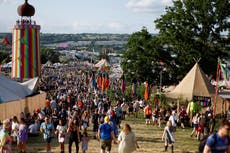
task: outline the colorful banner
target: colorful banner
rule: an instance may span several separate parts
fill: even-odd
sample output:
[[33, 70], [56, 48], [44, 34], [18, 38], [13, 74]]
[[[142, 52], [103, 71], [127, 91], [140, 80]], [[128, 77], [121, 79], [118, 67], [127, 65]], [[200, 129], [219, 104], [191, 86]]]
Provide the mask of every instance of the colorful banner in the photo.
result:
[[13, 30], [12, 49], [12, 78], [32, 78], [36, 77], [40, 75], [40, 56], [39, 52], [40, 42], [39, 37], [40, 39], [39, 33], [40, 35], [40, 26], [38, 25], [15, 25]]
[[199, 105], [204, 107], [211, 106], [211, 97], [197, 96], [194, 95], [193, 97], [193, 101], [196, 102], [198, 102]]

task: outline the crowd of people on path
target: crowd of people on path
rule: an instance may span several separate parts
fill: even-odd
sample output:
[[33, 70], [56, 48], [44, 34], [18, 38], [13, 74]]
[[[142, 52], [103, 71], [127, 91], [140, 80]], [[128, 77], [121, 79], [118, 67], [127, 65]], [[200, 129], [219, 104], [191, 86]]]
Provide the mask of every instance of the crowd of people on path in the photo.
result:
[[[174, 133], [178, 127], [183, 129], [187, 126], [191, 126], [190, 121], [191, 118], [183, 105], [179, 110], [174, 102], [169, 108], [163, 107], [155, 106], [142, 100], [134, 100], [128, 103], [119, 93], [115, 93], [116, 102], [112, 103], [105, 91], [100, 89], [97, 84], [96, 76], [93, 72], [88, 70], [76, 69], [76, 65], [72, 65], [57, 69], [47, 68], [42, 70], [42, 76], [40, 84], [40, 89], [47, 91], [47, 98], [44, 108], [37, 108], [32, 112], [26, 114], [22, 112], [19, 119], [15, 116], [2, 122], [2, 127], [0, 135], [0, 150], [9, 153], [11, 152], [11, 144], [17, 144], [19, 153], [26, 153], [26, 144], [29, 136], [34, 137], [38, 136], [42, 133], [45, 144], [46, 152], [50, 153], [52, 148], [51, 143], [56, 134], [61, 153], [68, 152], [73, 152], [73, 142], [75, 146], [74, 152], [78, 153], [80, 149], [84, 153], [88, 150], [90, 140], [89, 131], [89, 127], [92, 126], [93, 132], [93, 139], [100, 140], [101, 153], [108, 153], [111, 151], [112, 143], [118, 144], [118, 153], [130, 153], [139, 148], [136, 137], [129, 124], [124, 124], [123, 129], [119, 132], [121, 121], [132, 115], [136, 118], [140, 117], [138, 112], [143, 111], [146, 120], [145, 125], [154, 125], [161, 128], [165, 125], [162, 136], [162, 141], [163, 139], [166, 152], [170, 145], [172, 153], [174, 152], [175, 137]], [[197, 140], [200, 140], [202, 135], [206, 133], [210, 134], [214, 132], [215, 121], [213, 120], [211, 107], [209, 107], [205, 113], [193, 112], [192, 119], [192, 125], [194, 129], [191, 134], [191, 138], [195, 133]], [[109, 86], [115, 91], [120, 91], [120, 80], [110, 79]], [[223, 129], [230, 129], [229, 124], [224, 123], [220, 127], [217, 138], [227, 135]], [[205, 147], [205, 153], [210, 151], [213, 139], [209, 138]], [[65, 144], [68, 138], [68, 149], [65, 148]], [[227, 148], [230, 146], [228, 142]], [[100, 75], [106, 76], [107, 74]]]
[[[75, 148], [74, 152], [79, 152], [80, 148], [78, 143], [81, 143], [81, 148], [82, 152], [86, 152], [88, 148], [88, 143], [90, 140], [88, 133], [88, 128], [92, 125], [94, 134], [93, 138], [102, 140], [104, 131], [98, 134], [106, 118], [114, 134], [113, 138], [117, 139], [119, 134], [118, 129], [128, 107], [126, 103], [120, 99], [118, 95], [116, 105], [112, 106], [111, 102], [105, 92], [92, 85], [92, 75], [94, 74], [87, 71], [82, 73], [82, 69], [76, 70], [76, 65], [64, 67], [58, 69], [54, 69], [50, 68], [42, 69], [42, 76], [39, 88], [47, 92], [47, 98], [44, 108], [37, 108], [32, 112], [26, 114], [22, 112], [19, 117], [13, 116], [9, 119], [3, 121], [0, 138], [1, 139], [0, 148], [6, 152], [12, 152], [10, 144], [17, 144], [19, 152], [26, 152], [26, 143], [29, 136], [38, 136], [42, 133], [45, 144], [46, 152], [48, 153], [52, 152], [51, 147], [52, 149], [51, 143], [56, 134], [61, 153], [67, 151], [71, 153], [73, 150], [72, 146], [74, 142]], [[111, 88], [119, 88], [116, 79], [114, 82], [111, 78], [110, 83]], [[65, 148], [65, 144], [68, 137], [68, 149]], [[103, 149], [103, 145], [101, 145], [102, 151]]]

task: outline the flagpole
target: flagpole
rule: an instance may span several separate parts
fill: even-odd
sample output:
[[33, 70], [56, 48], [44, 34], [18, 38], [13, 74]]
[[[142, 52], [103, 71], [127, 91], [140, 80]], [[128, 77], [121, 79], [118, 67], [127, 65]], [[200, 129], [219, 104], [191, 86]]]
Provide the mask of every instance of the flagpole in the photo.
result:
[[215, 118], [216, 114], [216, 105], [218, 92], [219, 86], [219, 76], [220, 72], [219, 74], [220, 70], [220, 66], [219, 61], [220, 60], [218, 57], [218, 61], [216, 75], [216, 81], [215, 94], [213, 104], [213, 118]]

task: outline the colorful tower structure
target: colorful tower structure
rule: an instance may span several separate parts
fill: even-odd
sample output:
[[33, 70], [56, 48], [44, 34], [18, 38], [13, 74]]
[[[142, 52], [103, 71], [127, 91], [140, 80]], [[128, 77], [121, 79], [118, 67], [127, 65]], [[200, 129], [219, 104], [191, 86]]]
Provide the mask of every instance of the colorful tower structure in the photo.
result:
[[15, 24], [13, 29], [12, 46], [12, 78], [21, 78], [19, 79], [28, 78], [33, 78], [39, 76], [40, 76], [40, 53], [39, 55], [40, 42], [39, 37], [40, 39], [40, 26], [35, 24], [37, 23], [36, 22], [31, 20], [31, 17], [35, 14], [35, 10], [33, 6], [28, 3], [28, 0], [25, 0], [25, 3], [19, 6], [17, 10], [19, 15], [21, 19], [16, 21], [16, 26]]

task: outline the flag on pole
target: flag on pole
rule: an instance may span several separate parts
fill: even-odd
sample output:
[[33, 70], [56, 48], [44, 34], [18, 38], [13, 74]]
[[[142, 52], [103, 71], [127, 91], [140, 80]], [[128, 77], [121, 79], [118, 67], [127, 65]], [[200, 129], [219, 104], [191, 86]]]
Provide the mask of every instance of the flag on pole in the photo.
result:
[[135, 97], [136, 95], [136, 85], [137, 81], [134, 77], [132, 80], [132, 96]]
[[227, 80], [227, 74], [226, 70], [224, 66], [224, 64], [220, 63], [220, 67], [221, 75], [224, 80]]
[[95, 76], [93, 72], [92, 75], [91, 82], [92, 88], [95, 88], [96, 86]]
[[132, 97], [136, 97], [136, 83], [133, 83], [132, 86]]
[[108, 74], [106, 74], [105, 79], [105, 88], [108, 89], [110, 81], [109, 78]]
[[102, 75], [100, 74], [97, 79], [97, 85], [99, 89], [102, 89]]
[[145, 83], [145, 88], [144, 99], [147, 101], [149, 98], [149, 88], [147, 80]]
[[124, 94], [126, 87], [125, 83], [125, 79], [124, 74], [122, 74], [121, 79], [122, 80], [121, 85], [121, 89]]
[[2, 43], [6, 45], [10, 45], [10, 43], [7, 37], [4, 38]]

